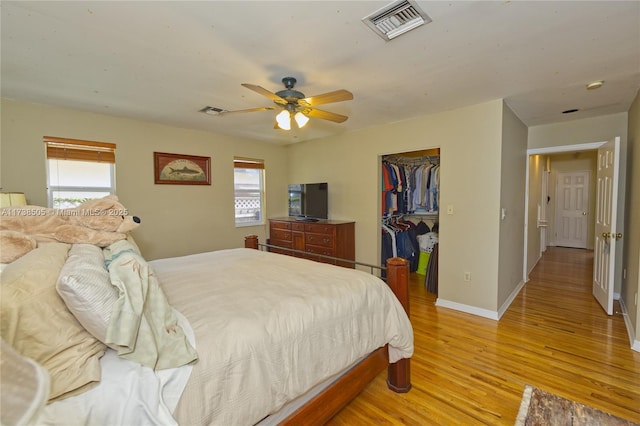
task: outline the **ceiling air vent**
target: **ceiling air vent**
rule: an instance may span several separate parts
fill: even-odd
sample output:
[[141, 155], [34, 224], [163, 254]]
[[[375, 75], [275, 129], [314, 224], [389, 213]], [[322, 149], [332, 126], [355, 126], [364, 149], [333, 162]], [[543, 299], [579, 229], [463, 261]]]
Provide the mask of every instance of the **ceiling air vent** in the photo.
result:
[[393, 3], [385, 7], [362, 19], [362, 21], [381, 37], [387, 41], [421, 25], [431, 22], [431, 18], [417, 6], [416, 2], [409, 0], [402, 0]]
[[199, 110], [199, 112], [200, 112], [211, 115], [219, 115], [224, 112], [225, 112], [225, 110], [220, 108], [209, 106], [205, 106], [205, 107]]

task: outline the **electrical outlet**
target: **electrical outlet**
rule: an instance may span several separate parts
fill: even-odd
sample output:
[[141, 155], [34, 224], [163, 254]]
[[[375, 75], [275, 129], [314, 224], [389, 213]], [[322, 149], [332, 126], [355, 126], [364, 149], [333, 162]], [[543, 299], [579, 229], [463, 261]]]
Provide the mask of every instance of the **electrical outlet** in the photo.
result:
[[471, 280], [471, 276], [470, 272], [464, 272], [464, 281], [466, 282], [470, 282]]

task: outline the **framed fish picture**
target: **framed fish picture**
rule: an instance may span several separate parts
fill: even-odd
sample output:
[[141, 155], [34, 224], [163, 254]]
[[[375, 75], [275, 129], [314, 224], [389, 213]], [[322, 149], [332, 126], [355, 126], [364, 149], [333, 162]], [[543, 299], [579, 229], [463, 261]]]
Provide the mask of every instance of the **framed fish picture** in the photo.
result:
[[206, 157], [168, 153], [154, 152], [154, 162], [155, 184], [162, 184], [199, 185], [211, 185], [210, 162], [210, 157]]

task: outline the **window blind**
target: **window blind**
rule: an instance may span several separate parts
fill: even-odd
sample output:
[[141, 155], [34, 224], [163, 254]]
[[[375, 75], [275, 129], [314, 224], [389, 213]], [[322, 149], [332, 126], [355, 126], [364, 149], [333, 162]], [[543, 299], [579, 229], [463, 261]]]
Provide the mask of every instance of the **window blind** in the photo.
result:
[[115, 163], [115, 154], [116, 144], [110, 143], [71, 139], [45, 136], [44, 139], [48, 159], [73, 160], [109, 163]]
[[235, 159], [234, 160], [234, 168], [257, 169], [265, 169], [263, 160], [243, 159], [237, 158]]

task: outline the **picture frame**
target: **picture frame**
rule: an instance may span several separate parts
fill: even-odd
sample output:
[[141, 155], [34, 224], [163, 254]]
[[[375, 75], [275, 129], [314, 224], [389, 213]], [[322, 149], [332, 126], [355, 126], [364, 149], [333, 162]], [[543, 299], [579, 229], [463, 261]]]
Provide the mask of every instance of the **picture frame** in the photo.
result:
[[154, 170], [155, 184], [197, 185], [211, 185], [211, 177], [210, 168], [211, 158], [207, 157], [169, 153], [159, 152], [154, 152]]

